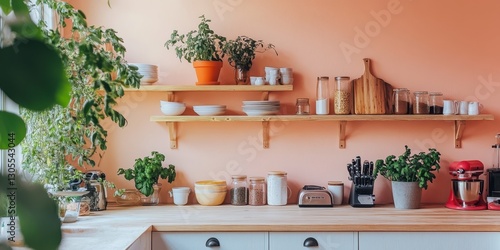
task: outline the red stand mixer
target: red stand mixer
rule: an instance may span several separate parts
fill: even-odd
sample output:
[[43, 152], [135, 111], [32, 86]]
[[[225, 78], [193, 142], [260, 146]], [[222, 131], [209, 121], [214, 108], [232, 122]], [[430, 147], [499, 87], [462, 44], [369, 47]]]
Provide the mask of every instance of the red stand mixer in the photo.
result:
[[483, 198], [484, 180], [480, 180], [479, 176], [484, 173], [484, 166], [482, 162], [477, 160], [469, 160], [465, 161], [460, 161], [452, 162], [449, 167], [449, 173], [453, 176], [450, 194], [447, 202], [445, 206], [450, 209], [467, 210], [483, 210], [487, 209], [487, 205]]

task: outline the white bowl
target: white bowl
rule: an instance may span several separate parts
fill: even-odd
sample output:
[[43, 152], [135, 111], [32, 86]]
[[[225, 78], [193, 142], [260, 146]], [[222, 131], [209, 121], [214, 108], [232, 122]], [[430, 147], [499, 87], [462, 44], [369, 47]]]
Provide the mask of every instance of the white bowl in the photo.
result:
[[225, 114], [225, 110], [194, 110], [196, 114], [198, 114], [200, 116], [212, 116], [221, 115]]
[[184, 107], [187, 106], [183, 103], [179, 102], [177, 102], [161, 101], [160, 100], [160, 105], [163, 107]]
[[175, 107], [171, 106], [161, 106], [161, 110], [163, 114], [170, 116], [173, 116], [180, 115], [185, 111], [186, 107], [184, 106]]
[[271, 115], [275, 115], [279, 113], [279, 110], [273, 111], [254, 110], [246, 110], [248, 111], [244, 111], [247, 115], [248, 116], [256, 116]]

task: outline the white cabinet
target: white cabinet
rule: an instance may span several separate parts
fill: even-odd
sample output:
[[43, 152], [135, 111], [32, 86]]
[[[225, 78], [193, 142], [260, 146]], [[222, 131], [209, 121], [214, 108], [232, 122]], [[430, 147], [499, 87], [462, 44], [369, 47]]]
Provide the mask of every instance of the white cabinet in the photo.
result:
[[[235, 250], [268, 250], [268, 232], [152, 232], [152, 250], [177, 250], [200, 249]], [[207, 244], [218, 245], [220, 246], [207, 247]]]
[[423, 249], [428, 250], [443, 250], [447, 249], [460, 250], [481, 249], [482, 250], [496, 250], [500, 249], [500, 232], [359, 232], [359, 250], [419, 250]]
[[299, 250], [310, 249], [333, 250], [358, 250], [358, 232], [269, 232], [269, 250]]

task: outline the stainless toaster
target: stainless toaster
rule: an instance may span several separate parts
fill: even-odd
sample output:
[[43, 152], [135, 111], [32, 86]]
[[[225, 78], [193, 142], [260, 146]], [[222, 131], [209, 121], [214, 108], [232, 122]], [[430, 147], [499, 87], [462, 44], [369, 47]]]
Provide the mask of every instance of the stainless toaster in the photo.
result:
[[332, 193], [324, 187], [313, 185], [305, 185], [299, 193], [298, 202], [298, 207], [333, 207], [334, 202]]

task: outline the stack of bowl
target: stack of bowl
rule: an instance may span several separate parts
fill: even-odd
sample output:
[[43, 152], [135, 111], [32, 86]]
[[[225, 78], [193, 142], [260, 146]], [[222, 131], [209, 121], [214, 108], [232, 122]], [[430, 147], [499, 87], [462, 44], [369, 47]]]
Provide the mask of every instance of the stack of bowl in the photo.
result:
[[280, 101], [243, 101], [243, 105], [242, 108], [245, 113], [249, 116], [271, 115], [274, 115], [279, 113], [280, 105]]
[[193, 106], [193, 110], [196, 111], [194, 112], [201, 116], [210, 116], [221, 115], [225, 114], [226, 110], [226, 106], [224, 105], [200, 105], [196, 106]]
[[180, 115], [185, 111], [186, 107], [187, 106], [183, 103], [178, 102], [160, 101], [160, 105], [162, 113], [169, 116], [173, 116]]
[[137, 72], [141, 75], [142, 75], [141, 81], [141, 85], [149, 85], [158, 81], [158, 66], [156, 65], [147, 64], [139, 63], [129, 63], [129, 65], [132, 65], [137, 67], [138, 68]]
[[227, 185], [225, 180], [203, 180], [195, 182], [195, 195], [199, 204], [209, 206], [215, 206], [219, 205], [223, 203], [225, 199], [227, 191]]

